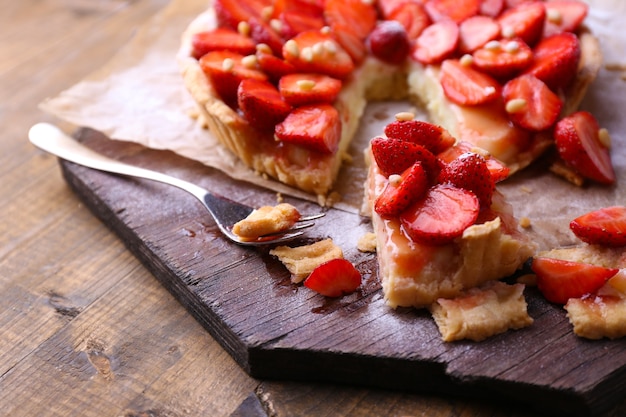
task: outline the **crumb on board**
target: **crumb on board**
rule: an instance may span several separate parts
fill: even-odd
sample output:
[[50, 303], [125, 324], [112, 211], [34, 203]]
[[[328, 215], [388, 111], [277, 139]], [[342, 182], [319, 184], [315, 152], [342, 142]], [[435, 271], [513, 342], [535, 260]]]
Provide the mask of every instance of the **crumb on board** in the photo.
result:
[[359, 251], [364, 252], [371, 253], [376, 252], [376, 235], [372, 232], [368, 232], [360, 237], [357, 243], [357, 247]]
[[343, 251], [329, 238], [311, 244], [297, 247], [280, 246], [271, 250], [270, 254], [277, 257], [285, 266], [291, 274], [291, 278], [292, 282], [297, 283], [301, 282], [318, 266], [325, 262], [339, 258], [343, 258]]

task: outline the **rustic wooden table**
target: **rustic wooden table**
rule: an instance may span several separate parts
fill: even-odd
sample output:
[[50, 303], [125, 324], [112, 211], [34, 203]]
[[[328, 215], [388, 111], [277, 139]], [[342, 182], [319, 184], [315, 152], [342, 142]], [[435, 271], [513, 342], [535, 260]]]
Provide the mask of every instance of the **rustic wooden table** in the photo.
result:
[[[120, 0], [98, 1], [78, 0], [4, 1], [0, 18], [0, 106], [1, 146], [0, 301], [0, 415], [13, 416], [253, 416], [288, 416], [311, 415], [356, 416], [404, 415], [423, 416], [528, 416], [527, 412], [478, 402], [344, 386], [256, 380], [248, 376], [126, 248], [120, 239], [86, 209], [63, 181], [56, 158], [35, 149], [25, 138], [29, 127], [38, 121], [51, 121], [69, 131], [75, 129], [39, 111], [36, 104], [70, 86], [105, 63], [132, 35], [134, 30], [166, 4], [166, 0]], [[626, 403], [610, 415], [625, 415]]]

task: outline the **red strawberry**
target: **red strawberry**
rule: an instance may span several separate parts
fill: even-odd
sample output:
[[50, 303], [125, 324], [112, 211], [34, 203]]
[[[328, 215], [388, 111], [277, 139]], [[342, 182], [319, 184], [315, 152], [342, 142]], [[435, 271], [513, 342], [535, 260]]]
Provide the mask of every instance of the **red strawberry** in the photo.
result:
[[356, 269], [352, 263], [345, 259], [341, 258], [337, 258], [326, 262], [316, 267], [304, 281], [304, 286], [322, 295], [329, 297], [339, 297], [354, 292], [361, 284], [362, 277], [360, 272]]
[[579, 111], [558, 121], [555, 126], [554, 133], [554, 139], [559, 154], [564, 162], [579, 172], [582, 176], [600, 183], [609, 185], [614, 183], [616, 179], [611, 160], [609, 149], [600, 139], [599, 126], [597, 121], [591, 113], [584, 111]]
[[261, 51], [257, 51], [256, 55], [258, 64], [261, 70], [268, 75], [269, 78], [274, 82], [278, 82], [279, 79], [285, 75], [294, 73], [298, 70], [291, 64], [282, 59], [275, 56], [273, 54]]
[[470, 152], [462, 155], [452, 161], [442, 169], [438, 182], [451, 184], [457, 187], [471, 191], [477, 196], [482, 208], [487, 208], [491, 206], [493, 194], [495, 190], [495, 182], [487, 165], [485, 158], [475, 153]]
[[393, 174], [400, 174], [415, 163], [417, 161], [421, 162], [424, 169], [428, 174], [430, 179], [435, 179], [439, 173], [440, 167], [439, 162], [435, 155], [423, 146], [415, 143], [390, 138], [376, 137], [371, 142], [372, 154], [382, 174], [387, 177]]
[[440, 245], [450, 243], [456, 238], [462, 235], [464, 230], [476, 221], [479, 211], [479, 202], [477, 197], [470, 191], [458, 188], [449, 184], [438, 184], [427, 191], [425, 196], [401, 213], [400, 220], [403, 229], [409, 236], [414, 241], [429, 245]]
[[505, 0], [483, 0], [481, 3], [479, 13], [480, 14], [485, 16], [494, 17], [494, 18], [500, 15], [500, 13], [504, 10], [505, 4]]
[[444, 20], [433, 24], [424, 29], [420, 35], [416, 40], [414, 48], [412, 52], [412, 57], [417, 61], [424, 64], [434, 64], [439, 63], [451, 55], [456, 49], [459, 37], [459, 29], [457, 24], [450, 20]]
[[264, 131], [273, 131], [275, 126], [286, 118], [291, 110], [291, 106], [283, 99], [276, 87], [267, 81], [251, 79], [245, 79], [239, 84], [238, 93], [238, 105], [250, 125], [259, 130]]
[[326, 0], [324, 4], [324, 16], [328, 25], [333, 29], [338, 25], [342, 27], [351, 29], [358, 39], [364, 41], [376, 25], [377, 17], [377, 13], [373, 2], [367, 2], [360, 0]]
[[284, 13], [289, 13], [293, 12], [312, 17], [323, 18], [323, 0], [274, 0], [272, 6], [272, 11], [271, 18], [279, 18]]
[[[450, 163], [464, 154], [469, 152], [473, 152], [474, 146], [467, 142], [460, 141], [437, 155], [438, 159], [445, 163]], [[510, 170], [511, 169], [501, 162], [489, 155], [484, 156], [488, 168], [495, 183], [499, 182], [509, 177]]]
[[325, 25], [325, 21], [321, 15], [311, 15], [301, 11], [297, 11], [286, 11], [280, 14], [279, 18], [278, 18], [281, 23], [280, 35], [285, 39], [289, 39], [302, 32], [313, 30], [321, 30]]
[[410, 45], [406, 30], [403, 25], [396, 21], [388, 20], [379, 23], [369, 35], [367, 43], [372, 54], [379, 59], [388, 63], [397, 64], [404, 62], [410, 51]]
[[345, 50], [355, 64], [361, 63], [365, 58], [367, 54], [367, 48], [364, 41], [348, 26], [340, 24], [335, 24], [331, 31], [332, 36], [343, 49]]
[[328, 104], [320, 104], [316, 105], [309, 105], [296, 108], [282, 122], [276, 126], [275, 135], [278, 140], [307, 148], [322, 153], [333, 153], [337, 150], [341, 135], [341, 121], [337, 110], [332, 106]]
[[546, 11], [543, 2], [526, 2], [518, 5], [503, 12], [498, 18], [498, 22], [501, 27], [503, 36], [509, 38], [517, 37], [523, 39], [528, 45], [533, 46], [540, 38], [543, 32]]
[[218, 25], [221, 27], [228, 27], [236, 30], [239, 22], [243, 21], [247, 22], [252, 17], [260, 18], [264, 9], [265, 8], [271, 5], [271, 0], [215, 0], [213, 4], [217, 17]]
[[512, 122], [521, 127], [536, 132], [548, 129], [555, 123], [562, 109], [562, 102], [560, 98], [545, 85], [542, 81], [531, 75], [522, 75], [511, 80], [505, 85], [502, 91], [502, 95], [505, 102], [506, 109]]
[[378, 197], [375, 202], [374, 209], [380, 216], [388, 218], [397, 216], [414, 202], [423, 196], [429, 186], [429, 182], [428, 175], [419, 161], [404, 171], [401, 176], [397, 178], [391, 177], [389, 182], [383, 191]]
[[500, 26], [493, 18], [486, 16], [473, 16], [462, 22], [459, 27], [459, 52], [463, 54], [470, 53], [486, 44], [488, 42], [496, 39], [500, 37]]
[[248, 21], [250, 28], [250, 36], [256, 44], [265, 44], [269, 46], [275, 56], [282, 57], [283, 40], [277, 32], [268, 24], [259, 18], [251, 17]]
[[224, 51], [214, 51], [206, 54], [200, 58], [199, 63], [203, 71], [209, 78], [213, 87], [225, 103], [232, 107], [236, 107], [237, 103], [237, 90], [240, 82], [244, 79], [249, 79], [266, 80], [267, 76], [254, 65], [246, 65], [243, 56], [234, 52]]
[[538, 257], [533, 259], [531, 266], [532, 270], [537, 276], [537, 286], [547, 300], [554, 303], [560, 304], [564, 304], [571, 298], [579, 298], [585, 295], [596, 292], [605, 282], [619, 271], [619, 269], [613, 268], [609, 268], [578, 262], [542, 257]]
[[299, 34], [295, 37], [285, 43], [283, 47], [283, 55], [286, 61], [292, 64], [301, 72], [320, 73], [325, 74], [338, 79], [343, 79], [352, 74], [354, 67], [352, 59], [346, 52], [330, 35], [322, 33], [318, 31], [307, 31]]
[[198, 59], [207, 53], [212, 51], [225, 50], [231, 51], [243, 55], [255, 54], [256, 46], [253, 40], [231, 29], [223, 28], [217, 28], [210, 31], [205, 31], [197, 33], [192, 36], [192, 57]]
[[521, 39], [512, 39], [510, 40], [502, 40], [499, 42], [492, 42], [475, 51], [473, 55], [473, 63], [477, 68], [498, 78], [509, 78], [528, 67], [533, 62], [533, 53], [530, 47]]
[[444, 20], [451, 20], [457, 23], [459, 23], [479, 13], [481, 0], [466, 0], [462, 1], [454, 0], [431, 0], [425, 3], [426, 10], [433, 22], [438, 22]]
[[415, 2], [403, 0], [405, 2], [401, 4], [389, 14], [388, 19], [391, 20], [397, 21], [403, 25], [407, 33], [407, 37], [412, 41], [417, 39], [421, 34], [431, 23], [431, 21], [422, 4]]
[[543, 37], [547, 37], [562, 32], [574, 32], [578, 29], [588, 13], [588, 5], [582, 1], [576, 0], [562, 0], [558, 1], [554, 0], [546, 3], [546, 20]]
[[538, 43], [534, 49], [534, 60], [530, 67], [525, 70], [524, 73], [531, 74], [545, 82], [552, 90], [556, 91], [569, 85], [576, 75], [581, 52], [579, 40], [576, 35], [568, 32], [564, 32], [543, 39]]
[[570, 222], [570, 228], [577, 237], [587, 243], [608, 246], [626, 246], [626, 207], [622, 206], [611, 206], [590, 212], [578, 217]]
[[390, 15], [396, 10], [405, 4], [410, 3], [415, 3], [411, 0], [376, 0], [376, 4], [381, 17], [384, 19], [390, 19]]
[[448, 59], [441, 64], [440, 82], [446, 97], [455, 103], [469, 106], [487, 103], [495, 100], [500, 97], [501, 87], [499, 83], [492, 77], [482, 72], [476, 70], [467, 65], [463, 65], [459, 60], [453, 59]]
[[342, 83], [340, 80], [321, 74], [294, 73], [285, 76], [280, 79], [278, 88], [282, 96], [286, 102], [294, 106], [301, 106], [307, 104], [320, 103], [324, 102], [331, 103], [334, 101], [341, 89]]
[[384, 132], [387, 137], [415, 143], [422, 145], [430, 151], [435, 154], [442, 152], [455, 143], [455, 138], [451, 136], [447, 130], [440, 126], [430, 123], [418, 120], [397, 120], [390, 123], [385, 127]]

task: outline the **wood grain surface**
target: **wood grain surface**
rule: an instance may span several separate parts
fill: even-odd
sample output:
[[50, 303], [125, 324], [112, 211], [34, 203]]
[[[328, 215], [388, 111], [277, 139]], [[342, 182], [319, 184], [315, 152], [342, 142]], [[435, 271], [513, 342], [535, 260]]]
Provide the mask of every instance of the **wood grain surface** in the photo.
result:
[[[536, 414], [510, 404], [500, 405], [480, 400], [337, 384], [281, 381], [252, 378], [139, 261], [120, 238], [94, 216], [74, 194], [63, 179], [56, 159], [33, 148], [25, 138], [30, 125], [42, 121], [55, 122], [71, 133], [76, 128], [41, 112], [36, 105], [47, 97], [54, 96], [104, 65], [137, 29], [166, 6], [167, 0], [25, 0], [3, 1], [0, 16], [0, 348], [0, 416], [54, 416], [116, 417], [147, 416], [172, 417], [195, 416], [342, 416], [528, 417]], [[626, 415], [626, 400], [605, 415], [614, 417]]]

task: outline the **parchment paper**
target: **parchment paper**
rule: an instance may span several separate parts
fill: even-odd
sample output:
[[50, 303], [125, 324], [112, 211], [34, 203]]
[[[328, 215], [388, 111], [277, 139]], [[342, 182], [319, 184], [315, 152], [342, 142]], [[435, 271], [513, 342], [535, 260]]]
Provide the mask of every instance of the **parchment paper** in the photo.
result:
[[[41, 105], [42, 109], [74, 125], [91, 127], [114, 139], [136, 142], [155, 149], [166, 149], [224, 171], [236, 179], [257, 184], [284, 194], [315, 201], [315, 197], [256, 175], [218, 144], [216, 140], [189, 115], [194, 112], [195, 104], [183, 86], [176, 59], [182, 33], [193, 19], [209, 6], [207, 0], [175, 0], [137, 32], [136, 36], [107, 65], [57, 96], [46, 100]], [[612, 158], [618, 179], [616, 187], [592, 185], [578, 188], [547, 172], [546, 167], [537, 164], [502, 183], [500, 189], [514, 205], [516, 215], [531, 218], [532, 226], [529, 230], [541, 248], [569, 245], [577, 242], [568, 228], [569, 221], [585, 212], [605, 206], [626, 203], [626, 93], [626, 30], [626, 3], [622, 0], [589, 0], [590, 10], [586, 23], [600, 40], [605, 64], [581, 107], [592, 112], [612, 136]], [[395, 113], [412, 109], [421, 118], [426, 118], [425, 113], [406, 102], [372, 103], [366, 111], [361, 127], [350, 150], [353, 161], [340, 174], [336, 189], [344, 199], [335, 207], [356, 213], [360, 209], [362, 198], [361, 188], [365, 175], [362, 150], [369, 139], [381, 133], [384, 126], [392, 120]]]

